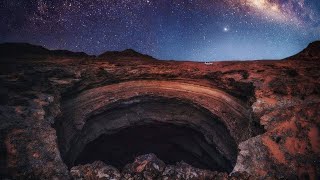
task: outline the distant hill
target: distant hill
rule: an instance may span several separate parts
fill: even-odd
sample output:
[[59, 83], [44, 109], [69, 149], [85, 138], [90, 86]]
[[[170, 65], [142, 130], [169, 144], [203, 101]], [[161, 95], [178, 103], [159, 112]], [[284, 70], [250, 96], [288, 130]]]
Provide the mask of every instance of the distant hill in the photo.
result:
[[[42, 46], [34, 45], [27, 43], [2, 43], [4, 44], [0, 44], [0, 57], [5, 58], [21, 58], [26, 57], [30, 58], [43, 57], [50, 57], [54, 56], [61, 57], [92, 57], [83, 52], [74, 52], [66, 50], [50, 50], [43, 47]], [[139, 53], [132, 49], [126, 49], [128, 50], [120, 51], [108, 51], [98, 56], [98, 58], [103, 59], [109, 59], [113, 60], [118, 59], [135, 58], [146, 59], [155, 59], [151, 56]]]
[[139, 58], [150, 59], [154, 59], [153, 57], [148, 55], [142, 54], [132, 49], [127, 49], [123, 51], [108, 51], [98, 56], [98, 58], [114, 59], [127, 58]]
[[317, 41], [310, 43], [306, 48], [297, 54], [288, 58], [289, 59], [320, 59], [320, 41]]
[[52, 50], [51, 53], [51, 55], [58, 56], [62, 56], [77, 57], [84, 57], [89, 56], [89, 55], [83, 52], [74, 52], [66, 50]]
[[[38, 45], [34, 45], [27, 43], [4, 43], [0, 45], [0, 58], [21, 58], [26, 57], [30, 58], [37, 57], [50, 57], [54, 56], [61, 57], [96, 57], [94, 56], [90, 56], [83, 52], [74, 52], [66, 50], [50, 50]], [[151, 56], [144, 54], [138, 52], [132, 49], [127, 49], [123, 51], [108, 51], [98, 56], [97, 58], [102, 59], [114, 60], [121, 59], [139, 58], [140, 59], [156, 59]], [[316, 41], [309, 44], [305, 49], [293, 56], [286, 58], [287, 59], [320, 59], [320, 41]]]
[[46, 56], [73, 57], [84, 57], [89, 56], [85, 53], [81, 52], [75, 52], [64, 50], [50, 50], [45, 48], [41, 46], [34, 45], [27, 43], [2, 43], [4, 44], [0, 44], [0, 57], [16, 58], [17, 57], [29, 57], [42, 56]]

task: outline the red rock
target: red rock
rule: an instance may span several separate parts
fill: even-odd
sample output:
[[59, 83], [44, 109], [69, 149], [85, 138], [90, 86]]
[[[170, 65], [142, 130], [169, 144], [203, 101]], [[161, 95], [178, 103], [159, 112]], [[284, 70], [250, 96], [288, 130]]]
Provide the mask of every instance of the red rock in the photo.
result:
[[[175, 125], [189, 126], [203, 135], [206, 142], [202, 145], [214, 144], [221, 156], [226, 158], [233, 168], [231, 175], [221, 172], [201, 170], [185, 164], [171, 165], [163, 165], [159, 159], [154, 167], [151, 163], [156, 160], [153, 158], [135, 162], [136, 166], [129, 166], [128, 175], [140, 178], [151, 178], [155, 175], [173, 177], [180, 176], [189, 177], [206, 172], [202, 177], [237, 178], [310, 178], [319, 179], [320, 149], [319, 145], [320, 101], [320, 70], [318, 42], [314, 42], [298, 56], [279, 61], [216, 62], [209, 66], [198, 62], [184, 62], [151, 60], [140, 57], [122, 57], [117, 60], [89, 57], [71, 58], [67, 55], [51, 58], [40, 59], [24, 57], [23, 61], [6, 57], [6, 63], [1, 62], [0, 89], [0, 176], [16, 179], [71, 179], [68, 167], [73, 168], [71, 157], [76, 159], [78, 152], [101, 133], [107, 132], [111, 133], [118, 128], [130, 127], [138, 123], [170, 122]], [[95, 170], [109, 165], [91, 165], [77, 167], [81, 172], [79, 176], [86, 176], [88, 171], [88, 177], [96, 177]], [[195, 154], [199, 154], [196, 147], [188, 146], [188, 150]], [[147, 106], [150, 101], [155, 107]], [[148, 102], [142, 106], [141, 102]]]

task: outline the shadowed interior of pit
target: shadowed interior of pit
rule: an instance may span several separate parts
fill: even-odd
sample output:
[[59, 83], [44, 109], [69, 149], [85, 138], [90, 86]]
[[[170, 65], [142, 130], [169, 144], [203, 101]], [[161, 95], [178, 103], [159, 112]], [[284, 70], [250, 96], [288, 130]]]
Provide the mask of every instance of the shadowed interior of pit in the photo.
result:
[[[189, 127], [179, 126], [171, 124], [153, 124], [149, 125], [139, 125], [130, 127], [111, 134], [104, 134], [86, 145], [84, 149], [76, 159], [75, 164], [82, 164], [91, 163], [97, 160], [100, 160], [121, 170], [126, 164], [133, 162], [135, 157], [145, 154], [153, 153], [166, 163], [169, 164], [174, 164], [177, 162], [183, 161], [195, 167], [203, 169], [208, 169], [218, 171], [231, 172], [233, 167], [231, 162], [218, 152], [214, 144], [208, 144], [208, 143], [202, 134]], [[229, 141], [226, 138], [225, 141]]]

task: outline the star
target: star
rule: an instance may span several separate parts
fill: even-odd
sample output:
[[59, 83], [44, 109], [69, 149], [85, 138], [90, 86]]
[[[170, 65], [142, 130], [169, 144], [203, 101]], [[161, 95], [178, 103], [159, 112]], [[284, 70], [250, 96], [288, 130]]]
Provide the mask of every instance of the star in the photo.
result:
[[[238, 59], [277, 59], [292, 55], [302, 49], [312, 41], [318, 40], [320, 36], [320, 0], [222, 0], [218, 1], [208, 0], [141, 0], [137, 1], [127, 0], [106, 1], [100, 0], [89, 1], [85, 0], [34, 0], [30, 1], [14, 0], [5, 0], [0, 2], [0, 11], [4, 14], [0, 18], [0, 43], [7, 42], [26, 42], [41, 45], [51, 49], [64, 49], [74, 51], [83, 51], [89, 54], [97, 55], [106, 51], [132, 49], [159, 59], [192, 60], [198, 61], [216, 59], [223, 60]], [[220, 49], [214, 54], [210, 53], [212, 49]], [[221, 36], [221, 32], [228, 37]]]

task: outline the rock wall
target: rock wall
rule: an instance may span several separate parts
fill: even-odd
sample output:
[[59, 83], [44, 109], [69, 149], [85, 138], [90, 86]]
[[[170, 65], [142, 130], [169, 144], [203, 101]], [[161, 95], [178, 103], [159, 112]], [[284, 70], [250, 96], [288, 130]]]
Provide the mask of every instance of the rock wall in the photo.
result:
[[[228, 146], [234, 141], [238, 143], [250, 137], [250, 109], [233, 97], [219, 90], [194, 84], [170, 81], [131, 81], [126, 82], [97, 88], [85, 91], [75, 98], [68, 101], [63, 105], [63, 116], [59, 126], [62, 130], [58, 134], [61, 140], [60, 147], [62, 155], [68, 156], [68, 162], [72, 163], [78, 154], [87, 143], [97, 138], [102, 134], [111, 132], [137, 124], [160, 123], [167, 123], [184, 125], [196, 129], [204, 134], [208, 141], [217, 145], [218, 149], [231, 159], [236, 155], [229, 150], [237, 148]], [[226, 142], [223, 138], [229, 139]]]

